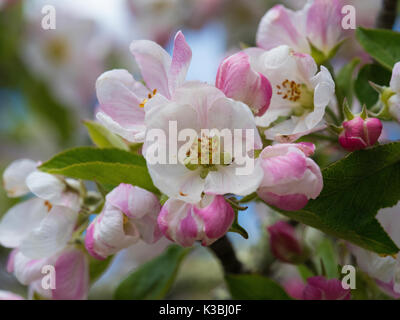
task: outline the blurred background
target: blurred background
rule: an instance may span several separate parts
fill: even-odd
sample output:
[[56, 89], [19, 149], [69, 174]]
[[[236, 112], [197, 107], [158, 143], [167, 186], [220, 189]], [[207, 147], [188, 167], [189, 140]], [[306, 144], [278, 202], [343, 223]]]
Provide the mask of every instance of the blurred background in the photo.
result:
[[[170, 52], [175, 31], [182, 30], [193, 52], [193, 57], [187, 80], [199, 80], [214, 83], [217, 68], [222, 59], [242, 46], [254, 46], [258, 23], [268, 9], [279, 2], [295, 9], [301, 8], [305, 1], [237, 0], [48, 0], [0, 0], [0, 173], [13, 159], [24, 158], [44, 161], [67, 147], [91, 144], [81, 120], [93, 118], [96, 106], [95, 81], [102, 72], [115, 68], [125, 68], [138, 77], [138, 70], [129, 51], [129, 43], [135, 39], [148, 39], [156, 41]], [[206, 249], [199, 247], [185, 260], [169, 298], [215, 299], [227, 297], [219, 264]], [[230, 234], [240, 259], [247, 262], [253, 270], [276, 268], [276, 278], [295, 272], [289, 265], [276, 267], [269, 253], [265, 226], [278, 218], [263, 205], [254, 203], [245, 213], [240, 214], [240, 224], [249, 231], [250, 238], [245, 240], [235, 234]], [[90, 298], [109, 299], [121, 279], [134, 268], [158, 254], [168, 245], [168, 241], [161, 241], [149, 250], [149, 245], [139, 244], [123, 251], [116, 256], [111, 267], [94, 286]], [[380, 4], [379, 0], [354, 0], [348, 2], [357, 5], [357, 23], [366, 26], [373, 26]], [[0, 246], [0, 290], [8, 290], [26, 296], [26, 288], [18, 284], [12, 275], [7, 274], [5, 266], [9, 251]], [[47, 4], [56, 8], [56, 30], [44, 30], [40, 24], [44, 16], [42, 9]], [[0, 186], [0, 218], [15, 201], [8, 199]], [[353, 42], [339, 53], [338, 66], [349, 59], [349, 53], [359, 50]], [[317, 231], [304, 228], [310, 243], [322, 235]], [[387, 135], [398, 136], [398, 127], [387, 128]]]

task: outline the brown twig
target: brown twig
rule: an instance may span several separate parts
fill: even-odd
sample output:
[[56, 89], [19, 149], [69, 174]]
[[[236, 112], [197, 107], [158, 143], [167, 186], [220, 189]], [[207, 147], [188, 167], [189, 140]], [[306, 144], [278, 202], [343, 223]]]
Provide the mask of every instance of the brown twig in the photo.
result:
[[232, 245], [226, 235], [215, 242], [211, 245], [209, 247], [214, 254], [218, 257], [223, 267], [225, 274], [231, 273], [232, 274], [239, 274], [244, 273], [244, 269], [242, 264], [237, 258]]
[[382, 7], [380, 11], [376, 22], [376, 26], [377, 28], [388, 29], [392, 29], [396, 19], [397, 11], [397, 7], [398, 1], [396, 0], [383, 0], [382, 3]]

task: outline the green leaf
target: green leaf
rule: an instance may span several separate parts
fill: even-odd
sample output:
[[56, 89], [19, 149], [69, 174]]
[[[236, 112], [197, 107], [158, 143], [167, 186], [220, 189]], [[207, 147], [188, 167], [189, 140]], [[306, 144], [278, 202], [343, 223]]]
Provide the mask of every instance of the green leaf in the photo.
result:
[[374, 88], [370, 85], [369, 80], [379, 85], [388, 85], [390, 81], [391, 76], [391, 72], [387, 70], [379, 65], [375, 64], [369, 64], [362, 67], [355, 82], [354, 87], [356, 95], [361, 104], [366, 104], [367, 108], [371, 108], [378, 101], [379, 95]]
[[307, 281], [307, 279], [314, 276], [313, 272], [305, 265], [303, 264], [299, 265], [297, 265], [297, 269], [300, 275], [304, 281]]
[[311, 55], [315, 61], [318, 65], [322, 64], [327, 58], [324, 53], [317, 48], [309, 41], [308, 40], [310, 47], [311, 51]]
[[240, 300], [291, 300], [283, 288], [278, 284], [272, 280], [263, 276], [255, 274], [227, 274], [225, 277], [228, 287], [233, 299]]
[[355, 152], [350, 154], [345, 158], [329, 166], [322, 171], [323, 175], [324, 187], [319, 197], [315, 200], [310, 200], [308, 204], [304, 209], [294, 212], [279, 211], [290, 218], [319, 229], [326, 233], [351, 242], [368, 250], [374, 251], [380, 254], [396, 254], [399, 249], [381, 226], [375, 217], [379, 209], [394, 206], [400, 199], [400, 142], [395, 142]]
[[124, 280], [119, 285], [113, 298], [121, 300], [138, 300], [161, 299], [165, 297], [172, 285], [174, 281], [181, 263], [184, 258], [191, 249], [186, 249], [176, 245], [171, 245], [165, 252], [156, 258], [144, 264], [132, 273]]
[[62, 152], [40, 166], [39, 169], [52, 174], [58, 174], [79, 179], [95, 181], [101, 184], [109, 186], [116, 186], [122, 183], [132, 184], [156, 193], [159, 192], [153, 184], [147, 169], [145, 161], [143, 157], [118, 149], [99, 149], [91, 147], [79, 147]]
[[385, 67], [390, 70], [391, 70], [396, 62], [400, 61], [400, 33], [395, 31], [380, 29], [368, 29], [359, 27], [356, 32], [356, 36], [358, 40], [366, 52], [373, 58]]
[[355, 69], [361, 60], [359, 58], [355, 58], [343, 67], [342, 68], [337, 75], [336, 80], [339, 107], [341, 107], [345, 97], [351, 106], [352, 105], [353, 93], [353, 82], [354, 78], [353, 74]]
[[89, 120], [83, 122], [88, 130], [88, 132], [92, 140], [95, 145], [101, 148], [116, 148], [124, 150], [129, 151], [128, 144], [124, 143], [123, 139], [116, 135], [111, 132], [99, 123], [94, 121], [87, 121]]
[[[339, 277], [337, 266], [337, 257], [333, 246], [331, 240], [325, 238], [318, 246], [315, 258], [316, 258], [317, 262], [321, 260], [322, 260], [326, 272], [326, 276], [330, 279]], [[320, 263], [317, 263], [317, 266], [320, 266]]]
[[89, 257], [89, 262], [90, 278], [90, 282], [93, 283], [100, 278], [100, 277], [107, 269], [111, 263], [113, 256], [110, 256], [103, 260], [99, 260], [92, 257]]

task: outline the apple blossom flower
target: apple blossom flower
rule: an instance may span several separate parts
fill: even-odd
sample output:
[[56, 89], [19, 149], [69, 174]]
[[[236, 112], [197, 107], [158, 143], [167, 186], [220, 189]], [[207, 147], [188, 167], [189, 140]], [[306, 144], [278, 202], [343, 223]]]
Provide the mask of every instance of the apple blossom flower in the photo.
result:
[[20, 159], [12, 162], [5, 170], [3, 174], [3, 184], [8, 196], [11, 197], [19, 197], [31, 193], [46, 201], [48, 206], [56, 205], [67, 206], [77, 211], [80, 205], [78, 193], [72, 189], [77, 188], [78, 182], [73, 179], [67, 179], [39, 171], [36, 167], [41, 163], [28, 159]]
[[154, 243], [160, 239], [161, 233], [157, 225], [157, 217], [161, 208], [159, 201], [155, 195], [143, 189], [127, 184], [122, 183], [111, 191], [106, 197], [106, 202], [102, 211], [88, 227], [85, 238], [85, 244], [86, 248], [91, 255], [98, 259], [103, 259], [137, 242], [141, 239], [148, 243]]
[[97, 119], [106, 127], [113, 132], [132, 142], [143, 142], [146, 128], [144, 124], [146, 102], [156, 95], [162, 95], [169, 99], [176, 89], [184, 82], [191, 59], [191, 50], [186, 42], [182, 32], [178, 32], [175, 37], [174, 44], [174, 50], [172, 59], [164, 49], [154, 42], [146, 40], [133, 41], [130, 47], [131, 53], [133, 54], [140, 69], [145, 85], [134, 79], [127, 70], [112, 70], [104, 73], [97, 79], [96, 86], [97, 97], [99, 101], [99, 111], [96, 115]]
[[389, 98], [387, 102], [389, 107], [389, 111], [393, 118], [399, 122], [400, 124], [400, 62], [397, 62], [394, 66], [393, 68], [389, 91], [388, 96]]
[[295, 11], [288, 9], [281, 5], [276, 5], [267, 12], [262, 19], [259, 25], [256, 38], [257, 46], [266, 50], [282, 45], [288, 45], [296, 51], [309, 54], [313, 53], [313, 47], [324, 55], [325, 59], [330, 57], [336, 50], [337, 47], [344, 38], [345, 30], [341, 27], [342, 17], [341, 11], [345, 3], [340, 0], [313, 0], [308, 2], [301, 10]]
[[60, 177], [37, 171], [35, 162], [25, 159], [14, 162], [6, 168], [3, 176], [5, 189], [9, 194], [21, 196], [30, 191], [38, 196], [24, 201], [17, 204], [7, 211], [0, 221], [0, 244], [9, 248], [18, 248], [26, 256], [33, 259], [48, 257], [63, 249], [70, 239], [74, 229], [80, 206], [80, 199], [78, 193], [69, 186], [77, 181], [69, 180], [70, 185]]
[[338, 279], [327, 279], [321, 276], [315, 276], [307, 279], [307, 283], [303, 291], [303, 300], [350, 300], [351, 296], [351, 289], [344, 289], [340, 280]]
[[270, 237], [269, 243], [271, 251], [276, 258], [283, 262], [296, 264], [301, 262], [304, 260], [304, 256], [305, 251], [296, 234], [295, 228], [285, 221], [279, 221], [274, 224], [266, 228], [269, 233]]
[[[392, 296], [400, 295], [400, 256], [399, 254], [383, 256], [351, 244], [347, 245], [356, 258], [359, 268], [376, 280], [379, 286], [386, 292]], [[376, 218], [380, 223], [383, 228], [389, 235], [395, 244], [399, 247], [400, 245], [400, 202], [393, 207], [381, 209], [376, 216]]]
[[309, 199], [315, 199], [320, 193], [323, 186], [322, 175], [320, 169], [316, 163], [308, 157], [314, 153], [314, 145], [309, 143], [299, 143], [297, 144], [279, 144], [266, 147], [260, 154], [258, 161], [264, 172], [264, 176], [257, 191], [258, 196], [266, 202], [283, 210], [294, 211], [302, 209], [307, 203]]
[[158, 223], [161, 230], [167, 238], [178, 243], [183, 246], [188, 247], [193, 245], [195, 241], [201, 241], [202, 245], [206, 246], [210, 245], [224, 235], [229, 229], [234, 221], [235, 215], [234, 211], [230, 205], [226, 201], [223, 196], [217, 195], [205, 195], [199, 203], [195, 204], [188, 203], [180, 200], [172, 199], [168, 199], [164, 205], [158, 217]]
[[[63, 250], [54, 255], [45, 258], [37, 259], [33, 259], [26, 257], [23, 253], [18, 250], [10, 258], [8, 271], [14, 273], [19, 282], [25, 285], [29, 285], [31, 291], [38, 293], [41, 297], [56, 300], [81, 300], [87, 298], [89, 287], [89, 268], [88, 257], [84, 251], [73, 246], [66, 246]], [[45, 274], [41, 273], [44, 267], [49, 265], [54, 267], [55, 285], [55, 289], [45, 289], [42, 285], [42, 281]]]
[[389, 296], [394, 298], [396, 299], [400, 299], [400, 293], [395, 291], [394, 288], [394, 281], [391, 281], [387, 283], [383, 282], [379, 280], [375, 279], [376, 283], [381, 290]]
[[0, 300], [24, 300], [24, 298], [20, 296], [9, 291], [1, 290], [0, 291]]
[[[261, 168], [254, 166], [254, 159], [248, 154], [255, 149], [261, 149], [262, 145], [254, 120], [253, 115], [248, 107], [241, 102], [228, 99], [221, 91], [214, 87], [206, 84], [195, 82], [188, 82], [176, 91], [171, 101], [160, 96], [156, 96], [148, 102], [145, 123], [149, 132], [161, 132], [165, 139], [151, 139], [150, 135], [147, 136], [143, 148], [143, 153], [147, 161], [149, 172], [156, 187], [169, 197], [192, 203], [200, 202], [202, 193], [217, 194], [233, 193], [239, 195], [248, 195], [256, 190], [262, 177]], [[176, 127], [176, 132], [185, 133], [184, 129], [190, 128], [190, 135], [186, 135], [182, 138], [173, 137], [171, 120]], [[165, 154], [165, 159], [156, 159], [156, 155]], [[215, 130], [220, 131], [221, 135], [215, 134]], [[189, 142], [181, 141], [189, 137]], [[243, 145], [246, 150], [243, 155]]]
[[63, 249], [70, 239], [73, 232], [78, 214], [78, 212], [63, 206], [52, 206], [37, 197], [20, 203], [11, 208], [3, 217], [0, 223], [0, 244], [9, 248], [17, 248], [27, 256], [33, 259], [36, 259], [49, 256]]
[[280, 142], [293, 142], [302, 136], [321, 129], [325, 127], [323, 120], [325, 109], [334, 97], [335, 88], [335, 84], [328, 70], [322, 65], [319, 72], [317, 65], [314, 60], [310, 55], [296, 52], [287, 46], [283, 45], [267, 51], [257, 48], [251, 48], [244, 50], [250, 57], [250, 64], [254, 70], [261, 73], [270, 81], [273, 91], [270, 107], [264, 115], [255, 119], [258, 126], [266, 127], [265, 134], [266, 138]]
[[272, 94], [271, 84], [263, 74], [255, 72], [251, 67], [248, 55], [242, 51], [228, 57], [219, 66], [216, 78], [216, 87], [223, 91], [227, 97], [241, 101], [248, 105], [256, 116], [262, 116], [267, 110], [269, 106]]
[[302, 300], [303, 298], [303, 292], [306, 285], [301, 278], [297, 278], [295, 277], [284, 281], [283, 286], [287, 294], [291, 297], [298, 300]]
[[14, 161], [7, 167], [3, 173], [3, 186], [7, 193], [8, 197], [19, 197], [24, 195], [30, 192], [30, 191], [25, 181], [28, 175], [36, 170], [38, 163], [32, 160], [28, 159], [20, 159]]
[[373, 145], [377, 142], [380, 135], [382, 131], [382, 124], [380, 120], [376, 118], [370, 118], [364, 119], [358, 116], [350, 120], [346, 121], [342, 124], [344, 129], [339, 136], [339, 142], [341, 146], [345, 149], [349, 151], [353, 151], [366, 148]]
[[350, 289], [343, 289], [340, 279], [327, 279], [322, 276], [315, 276], [307, 279], [307, 282], [305, 283], [300, 279], [296, 278], [290, 279], [284, 283], [284, 287], [287, 293], [293, 298], [300, 300], [350, 300], [351, 296], [351, 292]]
[[[354, 11], [356, 14], [354, 23], [355, 22], [357, 27], [374, 28], [380, 11], [381, 10], [383, 1], [369, 0], [345, 0], [346, 4], [354, 7]], [[355, 34], [355, 29], [351, 29], [345, 30], [345, 40], [341, 48], [338, 52], [337, 57], [349, 61], [356, 57], [361, 58], [363, 62], [367, 63], [371, 63], [372, 59], [366, 51], [362, 47], [357, 40]]]
[[48, 85], [54, 95], [84, 117], [90, 115], [90, 108], [94, 95], [93, 84], [104, 67], [104, 62], [109, 49], [105, 44], [109, 42], [104, 36], [97, 33], [95, 21], [90, 19], [73, 15], [57, 7], [56, 25], [55, 29], [44, 32], [41, 26], [42, 17], [41, 7], [36, 10], [31, 10], [28, 21], [27, 27], [23, 34], [21, 55], [28, 68]]

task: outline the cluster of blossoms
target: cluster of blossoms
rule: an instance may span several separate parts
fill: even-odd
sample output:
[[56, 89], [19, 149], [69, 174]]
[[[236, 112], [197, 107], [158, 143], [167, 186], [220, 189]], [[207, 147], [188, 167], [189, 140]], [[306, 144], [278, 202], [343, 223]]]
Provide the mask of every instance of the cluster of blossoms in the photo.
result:
[[[335, 83], [330, 72], [321, 63], [334, 55], [345, 34], [340, 27], [342, 1], [314, 0], [296, 13], [278, 5], [268, 11], [261, 22], [257, 34], [257, 47], [244, 49], [224, 59], [218, 69], [215, 84], [185, 80], [193, 54], [181, 31], [176, 34], [172, 56], [154, 42], [145, 40], [134, 41], [129, 48], [140, 69], [142, 80], [137, 80], [126, 70], [110, 70], [97, 79], [96, 88], [99, 105], [96, 118], [103, 126], [129, 143], [144, 143], [141, 150], [153, 182], [163, 196], [162, 204], [158, 195], [133, 185], [120, 184], [103, 198], [100, 193], [87, 191], [82, 182], [38, 171], [36, 161], [19, 160], [11, 164], [4, 173], [4, 186], [12, 198], [31, 193], [36, 196], [18, 204], [7, 212], [0, 224], [0, 244], [12, 249], [7, 269], [14, 273], [20, 282], [30, 286], [32, 293], [56, 299], [86, 299], [90, 282], [88, 269], [89, 259], [104, 259], [141, 240], [151, 244], [164, 237], [183, 246], [192, 246], [197, 240], [206, 247], [228, 233], [235, 220], [239, 206], [236, 197], [257, 196], [268, 204], [281, 210], [294, 211], [304, 208], [310, 199], [318, 198], [323, 186], [321, 170], [312, 157], [315, 151], [314, 143], [296, 141], [328, 126], [325, 119], [327, 109], [340, 103], [335, 97]], [[350, 152], [376, 144], [382, 129], [381, 120], [367, 117], [365, 112], [355, 116], [350, 113], [340, 130], [339, 143]], [[302, 259], [304, 251], [284, 224], [269, 229], [272, 242], [280, 244], [272, 246], [272, 252], [284, 262]], [[307, 299], [348, 299], [351, 295], [332, 280], [314, 277], [301, 287], [301, 293], [292, 294]], [[400, 119], [400, 68], [397, 63], [390, 86], [381, 95], [392, 115]], [[55, 289], [43, 290], [41, 267], [54, 264], [57, 276]], [[195, 131], [195, 139], [174, 141], [171, 131], [171, 121], [175, 122], [178, 133], [188, 128]], [[243, 159], [253, 161], [254, 165], [243, 174], [237, 174], [245, 164], [231, 150], [245, 146]], [[230, 131], [234, 139], [231, 144], [216, 135], [203, 133], [207, 130]], [[169, 155], [166, 163], [152, 161], [155, 152]], [[153, 139], [149, 137], [157, 129], [165, 134], [164, 139]], [[170, 149], [179, 149], [184, 152], [176, 156]], [[89, 223], [89, 214], [98, 214]], [[197, 161], [205, 155], [207, 162]], [[282, 251], [287, 246], [290, 250]]]

